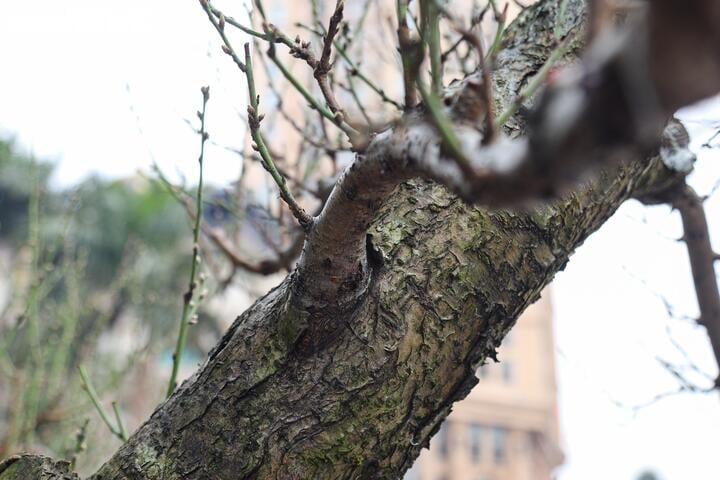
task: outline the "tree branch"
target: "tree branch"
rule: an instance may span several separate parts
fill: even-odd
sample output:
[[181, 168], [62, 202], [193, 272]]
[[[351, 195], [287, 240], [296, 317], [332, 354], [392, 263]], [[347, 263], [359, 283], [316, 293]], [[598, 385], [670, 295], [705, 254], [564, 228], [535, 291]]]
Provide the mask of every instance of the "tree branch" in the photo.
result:
[[[714, 265], [716, 258], [710, 242], [709, 231], [702, 200], [691, 187], [685, 185], [676, 192], [672, 200], [672, 206], [678, 209], [682, 220], [684, 232], [683, 239], [686, 244], [691, 266], [697, 299], [701, 314], [699, 322], [706, 328], [718, 367], [720, 372], [720, 295]], [[715, 381], [716, 387], [720, 388], [720, 374]]]
[[[442, 129], [434, 130], [428, 121], [437, 115], [407, 115], [399, 125], [374, 137], [368, 147], [342, 176], [318, 219], [299, 262], [298, 275], [305, 303], [334, 305], [351, 303], [365, 290], [368, 280], [364, 236], [370, 222], [399, 183], [418, 176], [440, 182], [471, 203], [495, 206], [506, 206], [534, 199], [555, 198], [590, 170], [640, 157], [643, 153], [659, 148], [665, 124], [671, 113], [664, 106], [673, 105], [681, 98], [688, 103], [696, 98], [669, 90], [652, 95], [637, 93], [639, 89], [651, 90], [661, 82], [659, 75], [674, 75], [671, 71], [662, 72], [649, 68], [654, 45], [645, 40], [646, 31], [653, 26], [646, 22], [658, 19], [656, 14], [638, 20], [625, 36], [618, 33], [596, 39], [578, 67], [562, 74], [547, 87], [530, 120], [528, 138], [494, 143], [483, 147], [483, 135], [472, 125], [455, 122], [452, 131], [455, 148], [445, 148], [448, 144]], [[567, 33], [581, 29], [582, 15], [571, 15]], [[469, 77], [457, 90], [458, 97], [474, 85]], [[720, 78], [713, 84], [706, 82], [707, 94], [720, 90]], [[467, 102], [458, 102], [448, 114], [456, 117]], [[569, 2], [564, 17], [573, 8], [577, 11], [579, 2]], [[510, 39], [504, 48], [513, 50], [513, 32], [508, 32]], [[548, 46], [556, 52], [554, 39]]]

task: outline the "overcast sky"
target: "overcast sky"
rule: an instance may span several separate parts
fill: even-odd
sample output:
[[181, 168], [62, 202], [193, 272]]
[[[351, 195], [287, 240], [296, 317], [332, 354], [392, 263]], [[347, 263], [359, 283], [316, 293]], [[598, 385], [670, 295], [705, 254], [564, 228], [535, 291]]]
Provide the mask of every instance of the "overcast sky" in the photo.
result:
[[[0, 136], [17, 138], [23, 149], [57, 162], [54, 185], [67, 186], [95, 173], [111, 177], [131, 175], [138, 170], [147, 171], [154, 160], [170, 174], [179, 172], [192, 180], [196, 172], [197, 138], [185, 123], [200, 106], [200, 85], [212, 86], [207, 125], [214, 141], [233, 147], [242, 144], [243, 124], [237, 113], [244, 111], [244, 80], [219, 50], [219, 42], [195, 0], [124, 0], [6, 1], [0, 2]], [[562, 480], [633, 480], [644, 467], [657, 471], [663, 479], [717, 480], [717, 451], [720, 444], [720, 400], [717, 395], [684, 395], [668, 398], [634, 412], [632, 407], [678, 386], [659, 365], [655, 356], [682, 362], [682, 356], [669, 340], [668, 330], [709, 375], [717, 375], [705, 332], [688, 321], [669, 319], [660, 296], [666, 297], [681, 315], [698, 315], [684, 246], [674, 240], [680, 236], [679, 216], [665, 207], [646, 208], [630, 201], [574, 255], [565, 272], [558, 275], [553, 287], [563, 436], [567, 460], [558, 477]], [[707, 193], [720, 175], [719, 151], [698, 148], [720, 124], [720, 100], [683, 112], [700, 157], [692, 182], [700, 193]], [[235, 178], [240, 167], [238, 158], [218, 147], [210, 147], [206, 157], [208, 178], [218, 184]], [[720, 193], [708, 200], [708, 213], [715, 245], [720, 245]], [[237, 2], [229, 2], [236, 17], [243, 13]]]

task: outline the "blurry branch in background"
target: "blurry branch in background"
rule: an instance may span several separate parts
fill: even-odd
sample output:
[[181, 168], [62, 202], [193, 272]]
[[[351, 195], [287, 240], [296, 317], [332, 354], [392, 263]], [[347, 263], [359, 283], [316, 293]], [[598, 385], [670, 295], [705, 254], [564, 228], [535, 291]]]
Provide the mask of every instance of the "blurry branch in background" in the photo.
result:
[[712, 148], [715, 146], [717, 146], [712, 143], [719, 135], [720, 137], [720, 129], [717, 130], [717, 131], [713, 133], [709, 139], [705, 142], [703, 143], [702, 147], [705, 148]]
[[87, 431], [90, 421], [87, 417], [83, 422], [81, 426], [77, 430], [75, 436], [75, 444], [69, 456], [70, 460], [70, 468], [74, 470], [76, 467], [78, 456], [87, 449]]
[[[199, 133], [200, 137], [200, 153], [198, 159], [199, 173], [195, 207], [195, 217], [192, 231], [193, 239], [192, 256], [188, 289], [183, 296], [183, 306], [176, 346], [172, 358], [172, 369], [167, 392], [168, 398], [177, 386], [177, 377], [186, 341], [188, 327], [194, 320], [198, 305], [205, 295], [205, 291], [200, 291], [196, 299], [195, 292], [199, 285], [196, 277], [198, 273], [200, 261], [199, 242], [202, 221], [203, 201], [203, 166], [205, 147], [208, 135], [205, 129], [206, 113], [206, 108], [209, 97], [209, 87], [201, 87], [202, 99], [202, 110], [197, 112], [201, 124]], [[204, 281], [204, 275], [200, 272], [200, 289]]]
[[[203, 235], [208, 238], [221, 254], [229, 261], [233, 268], [238, 268], [248, 272], [263, 275], [267, 275], [291, 268], [292, 263], [299, 253], [304, 239], [304, 235], [296, 235], [290, 246], [278, 253], [276, 258], [262, 260], [255, 262], [245, 259], [233, 244], [232, 240], [220, 228], [211, 226], [206, 222], [202, 222], [201, 227]], [[180, 187], [172, 183], [157, 166], [154, 166], [155, 179], [166, 188], [167, 192], [184, 208], [190, 220], [194, 223], [197, 215], [190, 194]], [[224, 282], [227, 283], [233, 278], [229, 278]]]
[[[697, 194], [686, 182], [684, 175], [691, 171], [696, 156], [689, 150], [690, 139], [688, 132], [679, 121], [672, 119], [666, 126], [659, 152], [662, 160], [669, 169], [677, 171], [681, 175], [680, 180], [638, 197], [640, 201], [648, 205], [666, 203], [678, 211], [682, 220], [683, 232], [681, 240], [686, 244], [700, 316], [695, 322], [699, 325], [705, 327], [719, 372], [720, 372], [720, 292], [715, 271], [715, 263], [719, 257], [712, 247], [703, 203], [705, 199]], [[720, 374], [713, 381], [713, 388], [720, 389]], [[664, 365], [677, 378], [681, 378], [677, 370], [669, 369], [666, 361]], [[681, 382], [681, 388], [689, 389], [690, 382]], [[669, 303], [665, 301], [666, 309], [672, 314]]]
[[103, 406], [94, 388], [84, 367], [80, 366], [78, 370], [81, 378], [83, 389], [87, 394], [101, 418], [112, 434], [124, 442], [128, 440], [128, 435], [122, 419], [116, 401], [111, 402], [115, 418], [115, 422], [112, 421], [108, 413]]
[[402, 107], [399, 103], [388, 96], [383, 88], [380, 87], [367, 76], [358, 66], [347, 53], [344, 48], [340, 46], [337, 42], [333, 42], [340, 56], [345, 62], [350, 69], [349, 76], [354, 76], [358, 78], [371, 89], [374, 93], [378, 95], [382, 102], [392, 105], [395, 109], [402, 110]]
[[[12, 142], [0, 142], [0, 216], [3, 220], [0, 244], [5, 285], [0, 314], [0, 458], [20, 450], [51, 452], [75, 459], [82, 470], [115, 447], [114, 442], [90, 442], [88, 455], [79, 457], [73, 438], [88, 407], [78, 367], [89, 362], [100, 366], [93, 371], [96, 386], [102, 381], [103, 390], [117, 389], [132, 371], [149, 365], [137, 355], [146, 353], [149, 346], [163, 349], [169, 323], [177, 324], [170, 299], [177, 290], [177, 272], [184, 271], [177, 256], [185, 229], [184, 214], [162, 189], [150, 183], [89, 179], [68, 190], [51, 189], [48, 182], [53, 166], [16, 152]], [[130, 420], [149, 406], [133, 391], [133, 399], [127, 410]], [[117, 431], [124, 431], [119, 427], [120, 407], [115, 403], [116, 414], [106, 409]], [[158, 392], [145, 390], [144, 396], [153, 403]], [[94, 437], [96, 430], [91, 423], [83, 435]]]
[[422, 50], [419, 43], [416, 39], [412, 39], [408, 25], [407, 19], [408, 13], [408, 0], [397, 0], [396, 6], [396, 10], [398, 25], [397, 31], [398, 41], [398, 48], [401, 58], [403, 73], [404, 97], [404, 108], [409, 109], [414, 108], [418, 101], [415, 89], [415, 77], [417, 73], [417, 67], [420, 61], [418, 57], [422, 55]]
[[428, 47], [428, 55], [430, 60], [431, 78], [431, 92], [436, 95], [440, 95], [443, 89], [443, 64], [441, 60], [441, 48], [440, 43], [441, 39], [439, 26], [440, 18], [439, 10], [435, 0], [420, 0], [420, 5], [421, 37]]
[[505, 27], [507, 19], [507, 12], [509, 3], [506, 3], [502, 10], [499, 9], [495, 0], [489, 0], [489, 3], [492, 9], [497, 26], [495, 37], [487, 53], [487, 59], [491, 65], [501, 48], [504, 32], [505, 34]]
[[[686, 185], [675, 193], [671, 201], [672, 206], [679, 211], [682, 221], [684, 233], [683, 240], [686, 244], [691, 267], [697, 300], [700, 311], [700, 317], [697, 322], [706, 328], [719, 370], [720, 370], [720, 294], [714, 264], [718, 259], [718, 254], [713, 251], [710, 241], [709, 231], [702, 200], [690, 186]], [[720, 389], [720, 374], [715, 380], [715, 387]]]
[[25, 420], [19, 423], [22, 429], [27, 432], [27, 441], [32, 443], [37, 415], [39, 409], [41, 376], [43, 369], [44, 342], [41, 341], [41, 334], [39, 322], [39, 292], [41, 279], [40, 268], [40, 254], [41, 250], [40, 239], [40, 182], [37, 174], [38, 170], [36, 161], [33, 161], [31, 168], [33, 186], [28, 209], [28, 244], [31, 253], [30, 268], [30, 286], [26, 306], [26, 315], [29, 357], [30, 376], [27, 389], [25, 390], [24, 407], [20, 413]]

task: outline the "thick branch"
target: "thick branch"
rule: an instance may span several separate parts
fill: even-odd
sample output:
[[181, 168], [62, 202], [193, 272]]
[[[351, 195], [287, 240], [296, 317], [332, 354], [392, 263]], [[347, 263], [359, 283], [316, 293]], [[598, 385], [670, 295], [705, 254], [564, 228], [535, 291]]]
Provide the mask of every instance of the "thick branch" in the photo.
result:
[[16, 455], [0, 462], [0, 480], [80, 480], [76, 474], [71, 472], [70, 466], [70, 462], [64, 461], [57, 461], [47, 457], [42, 456], [24, 455]]
[[210, 356], [203, 369], [181, 387], [96, 475], [95, 480], [137, 479], [272, 478], [400, 478], [449, 411], [453, 402], [465, 396], [475, 383], [474, 369], [487, 355], [491, 355], [517, 317], [567, 261], [571, 251], [606, 220], [645, 176], [665, 167], [656, 160], [646, 167], [637, 161], [618, 174], [602, 176], [598, 182], [554, 206], [541, 208], [526, 214], [495, 213], [469, 207], [441, 187], [427, 182], [409, 182], [393, 193], [369, 227], [369, 250], [374, 252], [373, 275], [365, 293], [352, 307], [333, 315], [295, 303], [296, 277], [292, 276], [239, 318]]
[[[692, 271], [697, 299], [700, 310], [700, 323], [706, 328], [719, 370], [720, 372], [720, 296], [714, 264], [716, 259], [710, 242], [709, 231], [702, 200], [690, 187], [686, 185], [677, 192], [671, 203], [680, 213], [682, 220], [684, 232], [683, 239], [686, 243]], [[720, 388], [720, 376], [715, 383]]]

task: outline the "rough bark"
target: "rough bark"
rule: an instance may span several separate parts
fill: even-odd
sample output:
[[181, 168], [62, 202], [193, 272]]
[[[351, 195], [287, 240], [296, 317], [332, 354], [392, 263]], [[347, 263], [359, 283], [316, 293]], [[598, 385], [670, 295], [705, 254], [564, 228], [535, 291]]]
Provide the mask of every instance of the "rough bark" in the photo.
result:
[[57, 461], [47, 457], [42, 456], [22, 455], [17, 455], [0, 462], [0, 480], [79, 480], [78, 474], [73, 473], [70, 468], [70, 462], [64, 461]]
[[276, 478], [400, 478], [450, 410], [452, 403], [464, 397], [477, 381], [473, 373], [481, 361], [491, 355], [522, 310], [533, 301], [586, 236], [599, 227], [631, 193], [644, 173], [663, 166], [636, 162], [615, 176], [607, 176], [556, 206], [543, 207], [526, 214], [487, 211], [466, 206], [441, 187], [427, 182], [410, 182], [402, 186], [371, 226], [369, 244], [375, 259], [373, 279], [368, 292], [355, 308], [335, 317], [334, 329], [310, 334], [306, 327], [318, 319], [290, 302], [293, 276], [241, 315], [199, 373], [178, 390], [93, 478], [97, 480], [134, 479]]

